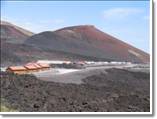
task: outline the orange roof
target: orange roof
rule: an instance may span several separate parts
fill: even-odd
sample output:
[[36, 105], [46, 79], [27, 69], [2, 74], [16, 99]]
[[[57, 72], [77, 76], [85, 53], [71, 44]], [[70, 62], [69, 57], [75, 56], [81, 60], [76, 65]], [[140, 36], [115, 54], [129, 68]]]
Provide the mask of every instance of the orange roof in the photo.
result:
[[24, 67], [26, 67], [28, 69], [38, 69], [36, 66], [32, 65], [24, 65]]
[[24, 66], [29, 69], [38, 69], [42, 68], [39, 64], [35, 63], [28, 63]]
[[39, 64], [35, 63], [27, 63], [26, 66], [28, 66], [32, 65], [36, 67], [37, 68], [42, 68]]
[[39, 63], [37, 64], [44, 68], [49, 68], [50, 67], [49, 64], [43, 63]]
[[44, 68], [49, 68], [50, 67], [49, 64], [41, 63], [27, 63], [26, 65], [22, 66], [11, 66], [7, 68], [14, 71], [18, 71], [29, 70], [34, 70]]
[[38, 68], [42, 68], [39, 64], [35, 63], [34, 66], [36, 66]]
[[14, 71], [27, 70], [25, 67], [21, 66], [11, 66], [7, 68]]

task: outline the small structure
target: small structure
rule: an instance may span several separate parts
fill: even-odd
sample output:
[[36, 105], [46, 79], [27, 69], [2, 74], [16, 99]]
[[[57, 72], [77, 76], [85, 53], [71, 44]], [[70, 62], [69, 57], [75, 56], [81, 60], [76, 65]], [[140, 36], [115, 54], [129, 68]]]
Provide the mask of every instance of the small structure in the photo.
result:
[[63, 64], [71, 64], [71, 61], [63, 61], [62, 65]]
[[23, 74], [28, 73], [28, 70], [23, 66], [11, 66], [7, 68], [6, 71], [9, 72], [17, 74]]
[[38, 63], [37, 66], [38, 64], [41, 68], [41, 70], [46, 70], [50, 69], [50, 65], [45, 63]]
[[34, 72], [39, 71], [39, 67], [38, 69], [35, 65], [31, 64], [27, 64], [23, 66], [28, 70], [28, 72], [32, 73], [30, 72]]
[[80, 61], [76, 63], [80, 65], [82, 66], [86, 64], [85, 63], [84, 61]]
[[27, 63], [26, 65], [22, 66], [11, 66], [6, 69], [7, 72], [11, 72], [17, 74], [26, 74], [36, 72], [50, 69], [50, 65], [45, 63]]

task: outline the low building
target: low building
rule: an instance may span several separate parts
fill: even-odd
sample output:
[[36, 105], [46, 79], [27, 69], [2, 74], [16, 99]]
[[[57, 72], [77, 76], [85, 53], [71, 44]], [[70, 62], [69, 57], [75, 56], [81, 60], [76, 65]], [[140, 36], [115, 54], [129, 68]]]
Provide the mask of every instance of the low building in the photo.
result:
[[41, 70], [46, 70], [50, 69], [50, 65], [45, 63], [37, 63], [37, 66], [38, 64], [41, 68]]
[[32, 73], [30, 72], [34, 72], [39, 71], [39, 67], [38, 69], [35, 65], [31, 64], [27, 64], [23, 66], [28, 70], [28, 72]]
[[17, 74], [26, 74], [36, 72], [50, 69], [50, 65], [45, 63], [27, 63], [26, 65], [22, 66], [11, 66], [6, 69], [7, 72], [11, 72]]
[[85, 63], [84, 61], [78, 61], [77, 64], [82, 65], [82, 66], [86, 64]]
[[23, 66], [11, 66], [7, 68], [6, 71], [9, 72], [17, 74], [24, 74], [28, 73], [28, 70]]

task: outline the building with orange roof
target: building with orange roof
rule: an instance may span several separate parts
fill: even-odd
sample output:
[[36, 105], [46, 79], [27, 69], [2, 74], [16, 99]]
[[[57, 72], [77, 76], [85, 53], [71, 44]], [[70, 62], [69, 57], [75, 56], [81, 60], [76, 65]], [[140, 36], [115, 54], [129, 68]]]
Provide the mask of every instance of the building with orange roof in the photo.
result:
[[38, 63], [38, 64], [41, 68], [41, 70], [46, 70], [50, 69], [50, 65], [45, 63]]
[[17, 74], [23, 74], [27, 73], [27, 69], [23, 66], [11, 66], [6, 69], [7, 72], [11, 72]]
[[41, 67], [34, 63], [29, 63], [23, 66], [30, 72], [33, 72], [38, 71], [42, 68]]
[[40, 64], [35, 63], [34, 62], [34, 66], [35, 66], [39, 69], [43, 68], [39, 65]]
[[45, 68], [49, 68], [50, 67], [49, 64], [43, 63], [38, 63], [39, 66]]
[[36, 72], [44, 70], [48, 70], [50, 67], [48, 64], [44, 63], [27, 63], [26, 65], [22, 66], [11, 66], [6, 69], [7, 72], [12, 72], [16, 74], [25, 74], [29, 73]]

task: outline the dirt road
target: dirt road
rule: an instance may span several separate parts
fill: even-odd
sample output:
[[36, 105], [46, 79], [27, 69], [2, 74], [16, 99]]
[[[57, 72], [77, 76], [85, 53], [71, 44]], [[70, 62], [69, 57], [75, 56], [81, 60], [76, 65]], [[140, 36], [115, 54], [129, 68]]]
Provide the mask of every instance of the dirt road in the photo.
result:
[[128, 64], [130, 65], [111, 65], [109, 66], [105, 65], [107, 66], [102, 65], [98, 66], [89, 66], [84, 69], [71, 69], [57, 68], [53, 68], [47, 71], [38, 72], [34, 73], [35, 76], [40, 79], [45, 81], [49, 81], [63, 83], [68, 83], [79, 84], [83, 83], [82, 79], [83, 79], [90, 76], [98, 74], [100, 74], [106, 70], [106, 69], [115, 68], [123, 69], [125, 66], [125, 68], [127, 67], [131, 67], [135, 66], [132, 64]]

